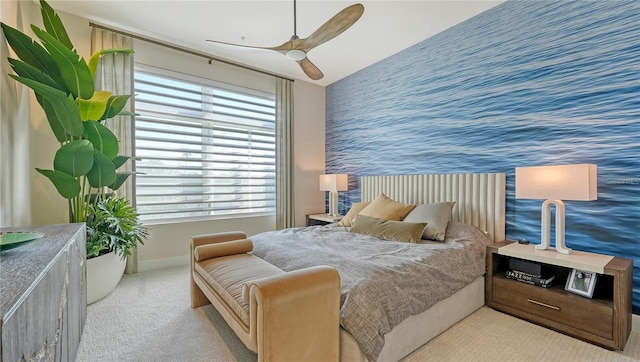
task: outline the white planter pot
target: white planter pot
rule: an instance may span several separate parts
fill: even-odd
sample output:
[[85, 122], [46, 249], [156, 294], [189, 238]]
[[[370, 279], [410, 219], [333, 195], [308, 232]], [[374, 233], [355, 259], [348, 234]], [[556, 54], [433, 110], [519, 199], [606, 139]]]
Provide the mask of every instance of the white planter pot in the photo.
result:
[[87, 259], [87, 304], [91, 304], [102, 299], [111, 293], [115, 288], [123, 275], [126, 264], [126, 259], [121, 261], [121, 257], [115, 254], [115, 251], [98, 257]]

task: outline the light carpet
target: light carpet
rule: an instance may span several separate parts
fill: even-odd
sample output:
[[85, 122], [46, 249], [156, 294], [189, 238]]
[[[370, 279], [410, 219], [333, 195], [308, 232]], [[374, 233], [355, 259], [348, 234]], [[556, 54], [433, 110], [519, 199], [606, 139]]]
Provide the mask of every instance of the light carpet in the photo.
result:
[[[195, 309], [190, 308], [189, 294], [189, 267], [180, 267], [124, 276], [115, 290], [104, 299], [89, 306], [83, 334], [76, 362], [160, 361], [167, 362], [227, 361], [252, 362], [257, 360], [256, 355], [244, 347], [239, 340], [211, 305]], [[487, 308], [483, 307], [408, 356], [403, 361], [410, 362], [433, 361], [632, 361], [640, 361], [640, 333], [633, 330], [624, 351], [610, 351]]]

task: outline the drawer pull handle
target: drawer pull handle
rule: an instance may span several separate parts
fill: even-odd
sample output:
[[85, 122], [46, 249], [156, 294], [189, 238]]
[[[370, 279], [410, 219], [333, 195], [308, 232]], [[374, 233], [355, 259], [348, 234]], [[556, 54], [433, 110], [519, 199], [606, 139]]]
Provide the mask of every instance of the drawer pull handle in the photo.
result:
[[535, 304], [552, 309], [559, 311], [560, 311], [560, 308], [555, 306], [550, 305], [545, 303], [540, 302], [530, 299], [528, 299], [528, 302]]

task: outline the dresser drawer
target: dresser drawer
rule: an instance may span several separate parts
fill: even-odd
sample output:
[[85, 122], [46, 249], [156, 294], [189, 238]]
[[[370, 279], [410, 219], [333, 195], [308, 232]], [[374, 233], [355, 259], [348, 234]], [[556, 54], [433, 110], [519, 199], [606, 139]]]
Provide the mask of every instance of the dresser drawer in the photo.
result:
[[605, 303], [570, 294], [561, 290], [553, 288], [547, 289], [499, 277], [493, 277], [493, 302], [514, 308], [522, 312], [521, 316], [526, 318], [526, 314], [530, 314], [587, 332], [604, 338], [611, 339], [613, 335], [613, 307]]

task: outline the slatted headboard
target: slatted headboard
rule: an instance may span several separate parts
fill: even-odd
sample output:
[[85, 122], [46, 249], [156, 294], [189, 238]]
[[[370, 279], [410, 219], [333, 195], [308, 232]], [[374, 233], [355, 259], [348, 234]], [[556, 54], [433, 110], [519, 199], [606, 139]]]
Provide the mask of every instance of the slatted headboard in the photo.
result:
[[482, 173], [478, 174], [448, 174], [365, 176], [361, 177], [361, 201], [373, 201], [380, 192], [399, 202], [417, 204], [450, 201], [455, 201], [456, 203], [452, 211], [452, 220], [470, 224], [486, 231], [494, 242], [505, 240], [506, 177], [504, 173]]

